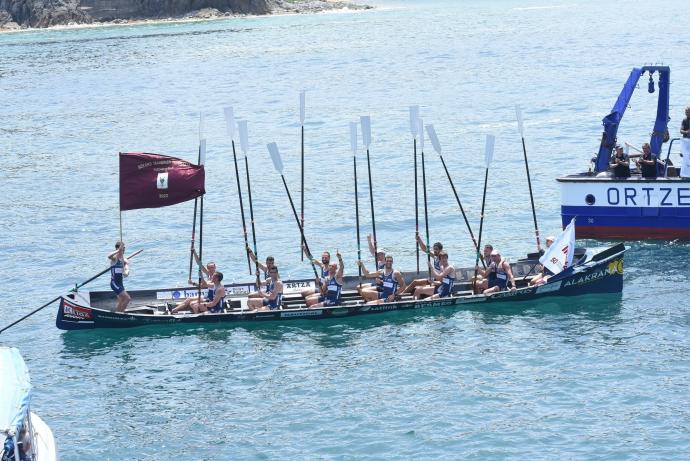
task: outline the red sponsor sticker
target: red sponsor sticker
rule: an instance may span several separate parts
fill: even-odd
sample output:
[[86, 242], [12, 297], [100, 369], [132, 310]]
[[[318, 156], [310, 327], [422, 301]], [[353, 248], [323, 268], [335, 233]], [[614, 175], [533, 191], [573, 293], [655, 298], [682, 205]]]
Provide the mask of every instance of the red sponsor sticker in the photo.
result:
[[77, 320], [92, 320], [92, 309], [88, 308], [81, 307], [64, 302], [63, 305], [63, 313], [64, 317]]

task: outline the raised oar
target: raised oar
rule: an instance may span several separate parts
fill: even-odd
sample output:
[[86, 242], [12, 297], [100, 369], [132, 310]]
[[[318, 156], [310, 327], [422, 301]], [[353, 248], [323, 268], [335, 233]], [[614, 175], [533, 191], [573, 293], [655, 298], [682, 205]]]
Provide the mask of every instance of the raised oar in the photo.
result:
[[[59, 300], [63, 296], [58, 296], [33, 311], [10, 324], [0, 329], [0, 333], [1, 333], [26, 319], [40, 311], [46, 307]], [[68, 291], [68, 293], [75, 292], [80, 288], [103, 275], [111, 270], [110, 266], [97, 274], [93, 276], [87, 280], [79, 284], [75, 285], [75, 287]], [[144, 251], [141, 249], [127, 257], [128, 260], [133, 258]]]
[[[195, 197], [194, 204], [194, 210], [193, 225], [191, 241], [190, 252], [189, 271], [188, 280], [192, 281], [191, 280], [192, 274], [193, 256], [195, 245], [195, 238], [197, 215], [198, 201], [198, 197]], [[199, 137], [198, 160], [197, 164], [201, 164], [202, 148], [203, 148], [205, 154], [206, 144], [206, 140], [203, 133], [203, 116], [204, 115], [200, 114], [199, 133]]]
[[315, 278], [320, 288], [321, 284], [321, 281], [317, 272], [316, 266], [313, 261], [313, 258], [308, 246], [301, 223], [283, 173], [283, 164], [276, 142], [267, 144], [267, 147], [275, 169], [280, 175], [296, 221], [300, 231], [302, 241], [304, 244], [304, 250], [307, 254], [313, 270]]
[[[420, 270], [419, 246], [417, 243], [417, 238], [419, 235], [419, 221], [418, 198], [418, 185], [417, 162], [417, 138], [419, 130], [419, 106], [415, 105], [409, 107], [410, 121], [410, 128], [413, 138], [414, 166], [414, 181], [415, 189], [414, 193], [415, 201], [415, 243], [417, 267], [417, 274]], [[423, 136], [423, 130], [422, 132], [422, 138]]]
[[[355, 199], [356, 225], [357, 251], [358, 257], [358, 261], [361, 260], [360, 228], [359, 216], [358, 193], [357, 166], [356, 156], [357, 150], [357, 122], [351, 122], [350, 126], [351, 148], [353, 156], [354, 183]], [[361, 286], [361, 278], [362, 272], [361, 268], [358, 264], [360, 284]]]
[[[427, 265], [428, 267], [431, 259], [430, 250], [430, 234], [429, 230], [428, 207], [427, 193], [426, 182], [425, 167], [424, 144], [423, 124], [423, 120], [419, 117], [418, 122], [419, 131], [421, 132], [419, 140], [420, 140], [421, 161], [422, 171], [423, 192], [424, 206], [424, 215], [425, 221], [427, 256]], [[428, 269], [429, 279], [432, 280], [431, 268], [429, 266]]]
[[[482, 238], [485, 204], [489, 170], [493, 157], [495, 138], [493, 135], [487, 135], [485, 147], [485, 178], [483, 192], [482, 204], [480, 218], [480, 225], [478, 237], [478, 247], [481, 248], [481, 244]], [[478, 253], [476, 258], [475, 267], [473, 286], [476, 292], [476, 287], [477, 269], [481, 255]]]
[[[304, 227], [304, 174], [305, 170], [304, 163], [304, 131], [305, 109], [305, 91], [300, 91], [300, 114], [301, 136], [301, 223], [303, 229]], [[304, 252], [300, 251], [301, 258], [302, 262], [304, 257]]]
[[521, 109], [519, 105], [516, 105], [516, 117], [521, 137], [526, 171], [533, 217], [538, 252], [541, 253], [540, 236], [537, 221], [532, 189], [529, 169], [527, 157], [525, 140], [524, 136], [523, 119]]
[[375, 266], [378, 268], [378, 262], [376, 258], [377, 248], [378, 250], [375, 222], [375, 217], [373, 196], [373, 192], [371, 171], [369, 147], [371, 143], [371, 125], [370, 116], [361, 116], [360, 119], [363, 143], [366, 149], [369, 187], [370, 205], [372, 221], [372, 230], [374, 249]]
[[[475, 248], [477, 254], [480, 254], [480, 250], [463, 207], [458, 194], [448, 170], [441, 151], [441, 147], [434, 128], [432, 124], [426, 125], [426, 129], [435, 151], [436, 151], [440, 158], [458, 205]], [[486, 267], [483, 260], [482, 261], [482, 265]]]
[[260, 290], [260, 273], [257, 248], [255, 226], [253, 207], [248, 160], [247, 151], [248, 153], [248, 132], [247, 121], [238, 121], [238, 128], [240, 140], [240, 146], [244, 155], [247, 187], [249, 203], [251, 229], [252, 233], [253, 249], [255, 257], [255, 270], [257, 281], [257, 290]]
[[[242, 194], [242, 190], [240, 182], [240, 178], [237, 159], [234, 139], [235, 121], [233, 107], [226, 107], [224, 110], [227, 132], [231, 139], [237, 186], [242, 222], [245, 247], [246, 249], [248, 246], [248, 237], [243, 203]], [[246, 253], [249, 271], [250, 276], [252, 274], [251, 263], [248, 251]]]

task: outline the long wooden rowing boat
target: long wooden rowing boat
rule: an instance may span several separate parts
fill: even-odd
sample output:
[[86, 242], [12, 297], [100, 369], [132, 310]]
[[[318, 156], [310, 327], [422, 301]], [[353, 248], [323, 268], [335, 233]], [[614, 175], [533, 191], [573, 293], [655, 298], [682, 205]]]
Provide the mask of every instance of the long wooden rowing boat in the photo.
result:
[[[61, 298], [55, 325], [62, 330], [75, 330], [101, 328], [120, 328], [164, 324], [235, 323], [335, 318], [423, 308], [460, 308], [466, 304], [515, 302], [520, 301], [537, 302], [543, 298], [550, 297], [622, 292], [625, 245], [619, 244], [605, 249], [589, 249], [572, 267], [549, 279], [546, 284], [538, 286], [527, 286], [527, 279], [535, 263], [527, 260], [511, 264], [519, 287], [516, 291], [506, 291], [485, 295], [473, 295], [471, 289], [471, 281], [475, 269], [457, 269], [458, 280], [452, 296], [443, 299], [425, 300], [415, 300], [410, 297], [404, 297], [398, 301], [374, 305], [365, 304], [353, 289], [358, 281], [358, 277], [346, 277], [342, 304], [334, 307], [307, 308], [298, 294], [302, 289], [315, 286], [313, 280], [300, 280], [284, 281], [285, 295], [283, 308], [278, 310], [246, 310], [246, 295], [256, 287], [253, 283], [226, 285], [228, 307], [225, 312], [196, 314], [186, 313], [170, 315], [165, 304], [198, 295], [195, 288], [130, 291], [132, 306], [122, 313], [114, 312], [116, 300], [112, 292], [83, 292], [71, 293]], [[409, 282], [417, 273], [405, 273], [405, 277]]]

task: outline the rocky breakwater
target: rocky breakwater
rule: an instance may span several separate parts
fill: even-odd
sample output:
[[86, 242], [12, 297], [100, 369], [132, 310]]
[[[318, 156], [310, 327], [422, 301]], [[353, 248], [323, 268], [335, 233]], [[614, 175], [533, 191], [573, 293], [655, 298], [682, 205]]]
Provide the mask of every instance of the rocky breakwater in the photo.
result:
[[143, 20], [169, 20], [191, 18], [202, 19], [235, 15], [261, 15], [277, 13], [310, 13], [343, 8], [360, 9], [369, 7], [339, 1], [323, 0], [181, 0], [0, 0], [0, 29], [11, 30], [31, 27], [38, 28], [62, 25], [71, 25], [101, 23], [125, 23]]

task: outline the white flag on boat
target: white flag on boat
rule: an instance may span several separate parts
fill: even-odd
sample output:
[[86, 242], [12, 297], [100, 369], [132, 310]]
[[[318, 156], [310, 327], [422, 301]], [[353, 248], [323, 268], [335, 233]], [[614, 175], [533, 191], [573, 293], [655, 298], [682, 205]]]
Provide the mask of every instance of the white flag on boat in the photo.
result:
[[574, 217], [568, 225], [539, 259], [541, 264], [556, 275], [572, 265], [575, 246], [575, 220]]
[[682, 160], [681, 165], [680, 172], [680, 176], [686, 178], [690, 178], [690, 138], [681, 139]]

